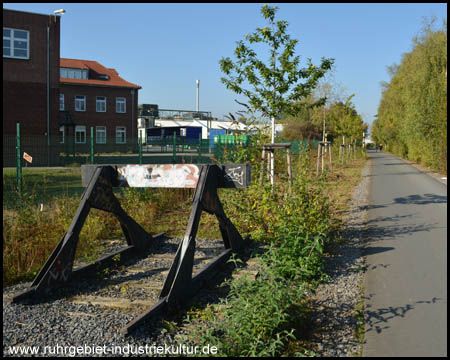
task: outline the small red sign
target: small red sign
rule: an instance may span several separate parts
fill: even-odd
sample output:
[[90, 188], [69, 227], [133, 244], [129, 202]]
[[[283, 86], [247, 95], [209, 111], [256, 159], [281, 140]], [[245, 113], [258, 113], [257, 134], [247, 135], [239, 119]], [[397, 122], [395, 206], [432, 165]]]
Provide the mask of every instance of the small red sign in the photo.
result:
[[24, 151], [23, 158], [30, 163], [32, 163], [32, 157], [25, 152]]

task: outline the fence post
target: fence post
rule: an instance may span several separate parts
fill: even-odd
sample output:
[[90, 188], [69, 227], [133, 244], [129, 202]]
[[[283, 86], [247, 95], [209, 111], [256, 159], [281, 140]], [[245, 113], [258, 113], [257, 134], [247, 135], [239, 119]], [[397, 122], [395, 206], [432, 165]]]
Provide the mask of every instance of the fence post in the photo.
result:
[[72, 156], [74, 160], [75, 157], [75, 147], [76, 135], [75, 128], [74, 126], [74, 130], [72, 138]]
[[65, 159], [65, 163], [67, 163], [70, 156], [70, 149], [69, 138], [70, 140], [69, 133], [69, 127], [64, 126], [64, 136], [63, 140], [64, 140], [66, 154]]
[[138, 146], [139, 152], [139, 164], [142, 165], [142, 141], [141, 132], [139, 132], [139, 138], [138, 136], [139, 142]]
[[198, 163], [201, 163], [201, 157], [202, 149], [201, 151], [202, 141], [202, 135], [200, 132], [199, 136], [199, 140], [198, 153]]
[[91, 127], [90, 148], [90, 163], [93, 164], [94, 164], [94, 129], [95, 128]]
[[173, 137], [173, 162], [175, 165], [176, 161], [176, 133], [174, 130]]
[[17, 133], [16, 141], [16, 145], [17, 153], [16, 151], [17, 157], [17, 186], [19, 193], [19, 204], [21, 207], [22, 189], [22, 179], [21, 158], [21, 146], [20, 127], [20, 123], [17, 123], [16, 131]]

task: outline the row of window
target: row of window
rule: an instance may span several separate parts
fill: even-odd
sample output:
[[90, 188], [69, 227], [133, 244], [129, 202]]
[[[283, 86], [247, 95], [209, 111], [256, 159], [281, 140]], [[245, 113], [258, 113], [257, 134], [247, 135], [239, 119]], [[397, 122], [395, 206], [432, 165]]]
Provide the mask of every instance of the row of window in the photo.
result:
[[3, 27], [3, 57], [23, 59], [29, 59], [29, 31], [23, 30], [19, 30]]
[[[86, 112], [86, 96], [81, 96], [77, 95], [75, 98], [75, 111], [82, 112]], [[106, 112], [106, 96], [96, 96], [96, 112]], [[126, 113], [126, 97], [116, 97], [116, 113]], [[61, 111], [65, 110], [65, 101], [64, 94], [60, 94], [60, 104], [59, 108]]]
[[[75, 144], [86, 144], [86, 126], [75, 126]], [[95, 131], [95, 142], [98, 144], [106, 144], [106, 126], [96, 126]], [[126, 127], [121, 127], [116, 127], [116, 131], [115, 142], [117, 144], [126, 144]], [[65, 143], [65, 130], [64, 126], [60, 126], [60, 143]]]
[[66, 68], [60, 68], [60, 77], [63, 78], [82, 79], [88, 79], [88, 70], [84, 69]]

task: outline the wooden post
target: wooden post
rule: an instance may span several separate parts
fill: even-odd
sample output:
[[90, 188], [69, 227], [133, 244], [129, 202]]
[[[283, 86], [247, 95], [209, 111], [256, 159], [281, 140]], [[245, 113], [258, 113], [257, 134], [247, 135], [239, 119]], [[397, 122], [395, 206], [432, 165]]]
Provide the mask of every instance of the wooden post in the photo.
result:
[[262, 185], [263, 176], [264, 168], [265, 153], [265, 149], [263, 145], [262, 156], [262, 157], [260, 169], [261, 169], [260, 174], [259, 184]]
[[332, 155], [331, 144], [329, 143], [326, 145], [329, 146], [328, 153], [329, 151], [330, 166], [331, 172], [333, 172], [332, 157]]
[[[289, 180], [291, 186], [292, 180], [292, 173], [290, 155], [290, 151], [291, 143], [272, 143], [270, 144], [263, 144], [263, 158], [261, 164], [260, 184], [262, 184], [262, 180], [264, 175], [263, 172], [264, 161], [265, 161], [264, 157], [267, 153], [267, 177], [269, 181], [270, 179], [272, 186], [274, 178], [270, 178], [273, 176], [271, 171], [271, 159], [275, 154], [275, 149], [287, 149], [287, 160]], [[273, 191], [273, 186], [272, 187], [272, 193]]]
[[321, 147], [319, 142], [318, 147], [317, 163], [317, 176], [319, 173], [320, 157]]
[[289, 192], [291, 195], [292, 191], [292, 176], [291, 167], [290, 154], [290, 150], [291, 149], [287, 148], [287, 161], [288, 169], [289, 187]]
[[320, 144], [321, 148], [321, 171], [323, 175], [324, 169], [324, 158], [325, 154], [324, 153], [325, 147], [324, 143], [322, 143]]

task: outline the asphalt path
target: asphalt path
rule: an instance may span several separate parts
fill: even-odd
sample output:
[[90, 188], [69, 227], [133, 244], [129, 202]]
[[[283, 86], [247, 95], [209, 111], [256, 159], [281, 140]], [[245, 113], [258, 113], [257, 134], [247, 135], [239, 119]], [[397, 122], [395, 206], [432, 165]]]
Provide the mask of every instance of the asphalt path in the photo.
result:
[[364, 251], [367, 267], [365, 283], [365, 341], [363, 347], [363, 356], [447, 356], [447, 185], [435, 179], [424, 171], [420, 171], [394, 155], [381, 152], [368, 151], [372, 162], [371, 180], [369, 193], [367, 243]]

